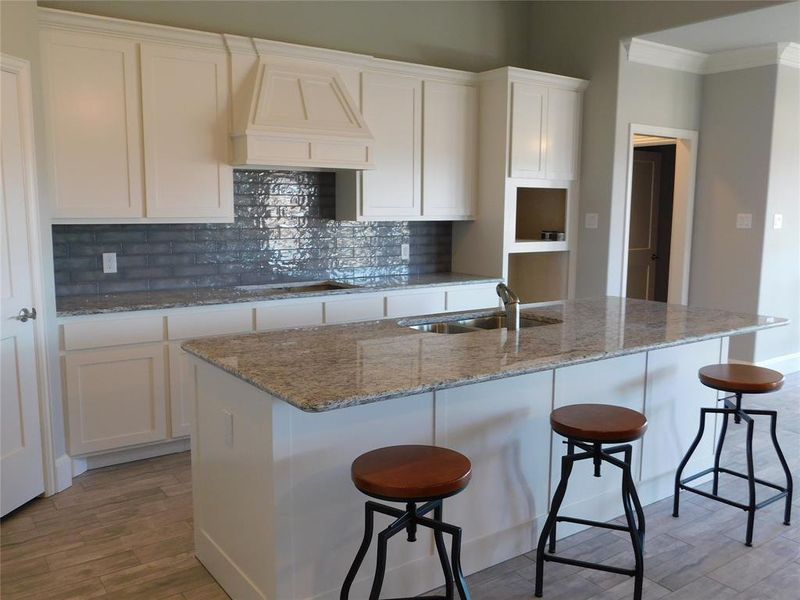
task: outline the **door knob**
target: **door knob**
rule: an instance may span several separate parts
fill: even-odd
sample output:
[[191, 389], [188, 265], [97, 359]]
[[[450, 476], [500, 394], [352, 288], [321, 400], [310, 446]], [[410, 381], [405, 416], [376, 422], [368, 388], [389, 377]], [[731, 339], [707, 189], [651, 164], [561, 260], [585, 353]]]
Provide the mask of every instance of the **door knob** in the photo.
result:
[[658, 260], [659, 256], [655, 254], [651, 254], [650, 260]]
[[21, 309], [16, 317], [16, 319], [24, 323], [30, 320], [35, 320], [37, 316], [37, 312], [35, 308], [28, 309], [26, 308]]

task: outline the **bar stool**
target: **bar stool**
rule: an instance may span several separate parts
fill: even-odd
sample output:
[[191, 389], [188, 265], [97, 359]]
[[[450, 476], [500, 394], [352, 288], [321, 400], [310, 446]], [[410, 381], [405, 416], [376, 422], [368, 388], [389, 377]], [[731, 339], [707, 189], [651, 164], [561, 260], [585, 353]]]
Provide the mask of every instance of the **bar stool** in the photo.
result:
[[[783, 386], [784, 378], [780, 372], [752, 365], [740, 364], [717, 364], [703, 367], [698, 372], [699, 379], [706, 386], [719, 391], [730, 392], [735, 395], [723, 398], [724, 408], [701, 408], [700, 423], [697, 435], [679, 466], [675, 478], [673, 517], [679, 517], [679, 490], [685, 490], [742, 509], [748, 513], [745, 544], [752, 547], [755, 511], [785, 497], [784, 525], [790, 524], [793, 483], [791, 473], [777, 439], [777, 410], [742, 409], [742, 394], [761, 394], [779, 390]], [[786, 477], [785, 488], [754, 476], [753, 445], [754, 421], [751, 416], [769, 416], [771, 420], [771, 438]], [[723, 421], [715, 453], [714, 466], [686, 478], [681, 478], [683, 470], [703, 437], [706, 414], [723, 414]], [[738, 425], [743, 419], [747, 425], [746, 446], [747, 474], [720, 467], [720, 459], [730, 415]], [[748, 504], [736, 502], [718, 495], [719, 473], [725, 473], [748, 481]], [[687, 483], [713, 472], [712, 493], [687, 485]], [[756, 483], [777, 490], [778, 493], [760, 502], [756, 502]]]
[[[366, 495], [385, 501], [406, 503], [405, 511], [368, 500], [365, 506], [365, 530], [363, 540], [342, 587], [340, 599], [347, 600], [353, 582], [370, 545], [373, 532], [373, 519], [376, 512], [396, 518], [393, 522], [378, 534], [377, 563], [369, 600], [379, 600], [385, 572], [388, 540], [405, 529], [409, 543], [416, 541], [417, 526], [421, 525], [434, 531], [435, 543], [445, 578], [445, 600], [454, 600], [454, 584], [462, 600], [469, 600], [470, 596], [460, 563], [462, 528], [443, 522], [443, 500], [466, 489], [471, 477], [471, 464], [468, 458], [458, 452], [440, 447], [420, 445], [402, 445], [377, 449], [359, 456], [352, 464], [351, 475], [356, 488]], [[445, 547], [444, 532], [452, 537], [450, 562]], [[426, 517], [432, 510], [433, 518]], [[416, 503], [424, 503], [419, 508]]]
[[[647, 420], [642, 413], [626, 408], [601, 404], [577, 404], [556, 409], [551, 413], [550, 420], [553, 431], [566, 438], [567, 452], [561, 459], [561, 478], [553, 498], [550, 511], [538, 541], [536, 560], [535, 597], [542, 597], [544, 561], [549, 561], [627, 575], [635, 577], [634, 600], [640, 600], [642, 596], [643, 574], [643, 550], [645, 531], [645, 518], [631, 475], [632, 442], [642, 437], [647, 429]], [[622, 469], [622, 502], [627, 522], [625, 526], [557, 515], [565, 495], [569, 478], [574, 464], [578, 461], [589, 459], [594, 462], [594, 476], [599, 478], [602, 461]], [[635, 569], [627, 569], [556, 556], [556, 526], [560, 521], [629, 532], [635, 556]], [[612, 455], [624, 452], [624, 460], [620, 460]], [[604, 449], [602, 444], [618, 444]], [[549, 553], [544, 552], [549, 537]], [[576, 454], [575, 447], [582, 451]]]

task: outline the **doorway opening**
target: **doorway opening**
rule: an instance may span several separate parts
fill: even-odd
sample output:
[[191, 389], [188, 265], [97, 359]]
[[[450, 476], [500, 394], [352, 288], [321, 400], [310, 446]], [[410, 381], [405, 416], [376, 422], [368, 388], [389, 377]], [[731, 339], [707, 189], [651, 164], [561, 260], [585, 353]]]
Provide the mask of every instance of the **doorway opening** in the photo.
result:
[[621, 296], [687, 305], [690, 261], [697, 139], [697, 132], [631, 124], [629, 145], [626, 205], [625, 238], [623, 246]]

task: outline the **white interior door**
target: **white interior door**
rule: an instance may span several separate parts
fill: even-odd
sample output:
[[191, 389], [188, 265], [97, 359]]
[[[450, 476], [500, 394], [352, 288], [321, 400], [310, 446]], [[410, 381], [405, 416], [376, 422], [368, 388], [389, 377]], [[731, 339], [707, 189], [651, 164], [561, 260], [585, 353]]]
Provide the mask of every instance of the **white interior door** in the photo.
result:
[[631, 193], [630, 228], [628, 258], [627, 297], [654, 300], [656, 274], [659, 195], [661, 158], [659, 153], [635, 150], [634, 154]]
[[20, 310], [32, 310], [33, 297], [28, 232], [28, 203], [33, 201], [31, 141], [22, 118], [30, 114], [30, 100], [29, 81], [13, 66], [7, 67], [8, 62], [4, 56], [0, 92], [2, 143], [0, 147], [0, 253], [0, 471], [0, 512], [3, 516], [43, 492], [44, 488], [35, 339], [34, 319], [20, 320]]

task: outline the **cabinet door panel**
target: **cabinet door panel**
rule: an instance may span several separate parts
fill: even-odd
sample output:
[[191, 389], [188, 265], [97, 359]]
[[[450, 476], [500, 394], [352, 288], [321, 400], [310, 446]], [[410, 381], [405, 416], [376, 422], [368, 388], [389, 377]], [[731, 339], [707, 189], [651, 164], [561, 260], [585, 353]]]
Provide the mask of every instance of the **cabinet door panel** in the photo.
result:
[[258, 331], [287, 328], [323, 325], [323, 304], [320, 300], [314, 302], [275, 304], [271, 303], [256, 309], [256, 327]]
[[424, 85], [423, 156], [423, 169], [422, 212], [424, 216], [439, 216], [460, 217], [473, 216], [476, 190], [477, 168], [477, 156], [478, 96], [476, 87], [462, 84], [426, 81]]
[[44, 62], [44, 83], [46, 103], [48, 151], [54, 177], [55, 217], [68, 218], [95, 217], [142, 217], [143, 206], [142, 156], [137, 44], [126, 40], [89, 34], [49, 31], [42, 34], [42, 50]]
[[[554, 408], [573, 404], [600, 403], [621, 406], [639, 411], [643, 410], [645, 384], [646, 354], [641, 353], [556, 369], [554, 391]], [[602, 468], [602, 476], [598, 478], [593, 477], [592, 460], [583, 460], [574, 465], [566, 495], [562, 507], [562, 513], [581, 518], [606, 521], [619, 515], [621, 511], [621, 470], [604, 462]], [[552, 480], [551, 495], [560, 481], [561, 458], [566, 452], [565, 438], [553, 433], [551, 476]], [[641, 443], [636, 441], [633, 445], [633, 477], [637, 479]], [[565, 535], [576, 530], [566, 524], [559, 530]]]
[[331, 324], [370, 320], [381, 319], [384, 315], [384, 298], [380, 296], [371, 296], [342, 300], [329, 301], [325, 303], [325, 320], [326, 324]]
[[487, 308], [499, 308], [499, 299], [495, 290], [495, 285], [490, 286], [480, 287], [465, 286], [461, 289], [451, 290], [447, 292], [447, 301], [446, 310], [450, 312]]
[[232, 219], [232, 170], [228, 165], [228, 88], [227, 63], [225, 54], [150, 44], [142, 44], [142, 87], [147, 205], [147, 217], [180, 218], [226, 217]]
[[445, 308], [445, 293], [441, 291], [435, 292], [418, 293], [387, 295], [386, 302], [386, 317], [395, 318], [444, 312]]
[[151, 344], [67, 353], [64, 359], [69, 419], [70, 452], [77, 455], [166, 439], [164, 356], [164, 349], [161, 343]]
[[420, 180], [421, 158], [421, 80], [413, 77], [365, 72], [363, 80], [363, 115], [374, 137], [373, 149], [375, 169], [362, 172], [362, 213], [364, 217], [390, 217], [419, 216], [421, 212], [420, 200], [421, 192]]
[[191, 435], [194, 410], [195, 391], [194, 370], [190, 368], [189, 355], [180, 348], [180, 343], [174, 342], [169, 345], [170, 389], [170, 434], [173, 438]]
[[577, 154], [580, 123], [580, 94], [569, 90], [550, 89], [548, 96], [546, 160], [547, 179], [558, 179], [571, 180], [576, 178]]
[[[713, 408], [716, 404], [717, 392], [702, 385], [696, 376], [699, 367], [720, 362], [720, 340], [710, 340], [697, 343], [650, 351], [648, 355], [647, 376], [647, 392], [645, 410], [648, 420], [648, 431], [643, 439], [642, 480], [646, 480], [669, 473], [673, 475], [694, 438], [698, 428], [701, 408]], [[715, 415], [708, 415], [704, 437], [686, 468], [683, 476], [687, 476], [713, 465]]]
[[512, 103], [510, 133], [511, 138], [510, 177], [541, 178], [545, 176], [545, 157], [546, 119], [548, 104], [547, 88], [543, 86], [525, 83], [513, 82], [512, 87]]

